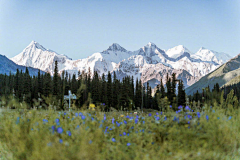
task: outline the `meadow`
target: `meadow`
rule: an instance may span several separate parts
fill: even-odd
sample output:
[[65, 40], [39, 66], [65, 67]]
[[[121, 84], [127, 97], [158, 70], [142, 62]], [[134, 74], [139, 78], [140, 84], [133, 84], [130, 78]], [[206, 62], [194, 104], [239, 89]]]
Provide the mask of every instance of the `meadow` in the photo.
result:
[[159, 111], [145, 112], [138, 110], [135, 112], [122, 112], [118, 111], [105, 113], [100, 111], [79, 110], [63, 111], [54, 110], [52, 106], [47, 110], [28, 109], [24, 108], [12, 110], [2, 107], [0, 115], [0, 159], [92, 159], [151, 159], [234, 159], [240, 159], [240, 109], [222, 109], [216, 106], [206, 106], [201, 110], [197, 110], [193, 111], [189, 106], [184, 107], [179, 106], [177, 111], [173, 111], [171, 106], [167, 106], [167, 110], [164, 112]]

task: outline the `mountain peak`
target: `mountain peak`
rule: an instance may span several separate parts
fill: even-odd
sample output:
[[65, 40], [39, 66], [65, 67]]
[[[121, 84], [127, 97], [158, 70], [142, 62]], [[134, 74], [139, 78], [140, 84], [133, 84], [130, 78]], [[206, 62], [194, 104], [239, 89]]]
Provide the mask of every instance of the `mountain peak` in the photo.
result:
[[119, 45], [120, 44], [114, 43], [110, 46], [109, 47], [107, 50], [110, 51], [118, 51], [127, 52], [127, 50]]
[[43, 50], [44, 51], [48, 49], [45, 48], [37, 42], [33, 40], [31, 42], [27, 47], [27, 48], [30, 47], [31, 47]]
[[177, 45], [179, 46], [176, 46], [172, 48], [167, 50], [166, 53], [169, 57], [174, 58], [182, 57], [186, 56], [189, 57], [190, 55], [191, 54], [192, 54], [186, 47], [182, 45]]
[[150, 42], [144, 47], [150, 47], [148, 48], [153, 47], [157, 48], [156, 47], [156, 45], [154, 43]]

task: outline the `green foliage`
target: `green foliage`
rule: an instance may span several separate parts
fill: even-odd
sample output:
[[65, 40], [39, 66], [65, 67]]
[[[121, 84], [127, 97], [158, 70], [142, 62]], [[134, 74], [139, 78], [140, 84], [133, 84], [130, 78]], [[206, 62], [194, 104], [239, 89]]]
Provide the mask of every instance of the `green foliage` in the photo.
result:
[[[79, 111], [62, 112], [56, 111], [52, 107], [48, 107], [48, 110], [30, 110], [24, 109], [12, 110], [0, 109], [0, 150], [1, 158], [8, 159], [160, 159], [191, 159], [240, 159], [240, 129], [239, 125], [240, 121], [240, 109], [234, 109], [226, 114], [224, 109], [215, 107], [211, 108], [206, 106], [204, 113], [200, 111], [200, 117], [194, 113], [189, 113], [192, 117], [192, 119], [185, 118], [186, 113], [182, 113], [177, 114], [166, 106], [167, 111], [157, 115], [156, 112], [151, 112], [151, 116], [147, 113], [138, 113], [139, 118], [137, 124], [135, 120], [137, 116], [126, 112], [111, 112], [107, 113], [101, 112], [89, 112], [83, 111], [80, 113], [86, 117], [83, 120]], [[63, 129], [62, 133], [57, 132], [58, 127]], [[127, 114], [135, 119], [126, 118]], [[104, 114], [106, 114], [106, 120], [104, 120]], [[116, 120], [112, 124], [112, 118]], [[59, 124], [55, 123], [58, 118]], [[128, 122], [125, 125], [124, 121]], [[131, 145], [127, 146], [128, 142]], [[51, 128], [55, 126], [54, 130]], [[117, 125], [122, 122], [119, 126]]]

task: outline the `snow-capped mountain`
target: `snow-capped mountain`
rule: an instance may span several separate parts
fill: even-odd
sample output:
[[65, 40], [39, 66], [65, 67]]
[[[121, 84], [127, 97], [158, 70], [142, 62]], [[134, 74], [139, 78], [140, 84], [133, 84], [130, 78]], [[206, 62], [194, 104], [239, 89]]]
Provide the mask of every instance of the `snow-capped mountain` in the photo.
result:
[[[11, 72], [11, 74], [15, 74], [17, 71], [18, 68], [20, 72], [22, 70], [24, 73], [26, 69], [26, 67], [24, 66], [18, 65], [9, 59], [5, 56], [4, 55], [0, 55], [0, 74], [4, 74], [9, 75]], [[31, 76], [36, 75], [34, 76], [38, 75], [38, 69], [37, 69], [30, 67], [28, 69], [29, 71], [29, 73]], [[42, 71], [41, 73], [43, 73]]]
[[192, 54], [187, 48], [182, 45], [179, 45], [177, 46], [167, 50], [166, 53], [169, 57], [177, 59], [181, 59], [180, 58], [185, 56], [190, 57], [191, 53]]
[[212, 61], [217, 63], [221, 65], [221, 64], [226, 63], [229, 59], [233, 58], [232, 57], [225, 53], [213, 51], [205, 48], [203, 47], [202, 47], [197, 51], [199, 52], [197, 52], [193, 55], [190, 57], [197, 59], [201, 59], [203, 61]]
[[19, 65], [23, 65], [29, 67], [37, 68], [43, 71], [50, 72], [51, 74], [53, 73], [54, 63], [57, 59], [58, 62], [58, 67], [61, 69], [65, 68], [69, 61], [73, 60], [64, 55], [60, 55], [55, 52], [51, 50], [46, 49], [41, 45], [38, 43], [34, 41], [32, 41], [21, 53], [10, 59], [15, 62]]
[[[18, 64], [28, 66], [34, 67], [53, 74], [54, 70], [54, 62], [58, 60], [58, 67], [60, 74], [64, 69], [70, 74], [76, 74], [80, 71], [88, 72], [88, 67], [92, 71], [90, 72], [97, 71], [99, 75], [106, 74], [110, 71], [111, 73], [116, 72], [118, 78], [121, 79], [125, 76], [132, 76], [136, 79], [141, 79], [143, 83], [150, 81], [152, 87], [155, 87], [162, 77], [163, 78], [163, 83], [168, 72], [170, 76], [173, 72], [176, 73], [178, 79], [183, 79], [186, 88], [198, 80], [203, 76], [216, 69], [221, 64], [231, 58], [231, 57], [226, 54], [219, 54], [216, 52], [211, 51], [212, 57], [218, 57], [217, 62], [215, 58], [204, 59], [203, 51], [197, 53], [193, 55], [187, 48], [181, 45], [175, 47], [166, 51], [159, 48], [153, 43], [150, 42], [146, 45], [135, 51], [129, 51], [122, 47], [118, 44], [114, 43], [107, 49], [101, 52], [95, 53], [85, 59], [73, 60], [64, 55], [60, 55], [53, 51], [46, 49], [35, 41], [33, 41], [19, 54], [11, 59]], [[223, 55], [225, 56], [218, 56]]]

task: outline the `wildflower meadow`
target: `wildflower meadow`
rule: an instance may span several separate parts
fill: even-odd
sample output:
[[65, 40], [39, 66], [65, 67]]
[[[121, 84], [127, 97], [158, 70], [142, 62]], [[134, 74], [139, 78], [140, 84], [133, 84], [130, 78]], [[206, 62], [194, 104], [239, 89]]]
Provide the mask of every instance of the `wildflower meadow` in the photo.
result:
[[147, 112], [143, 112], [139, 110], [134, 112], [108, 112], [81, 110], [61, 111], [57, 111], [49, 107], [49, 110], [21, 109], [9, 110], [5, 108], [1, 109], [0, 122], [0, 151], [1, 159], [100, 159], [181, 159], [240, 159], [240, 114], [239, 109], [232, 110], [228, 110], [210, 106], [206, 106], [204, 110], [197, 110], [193, 111], [190, 106], [179, 106], [177, 111], [172, 111], [170, 105], [165, 112], [157, 111]]

